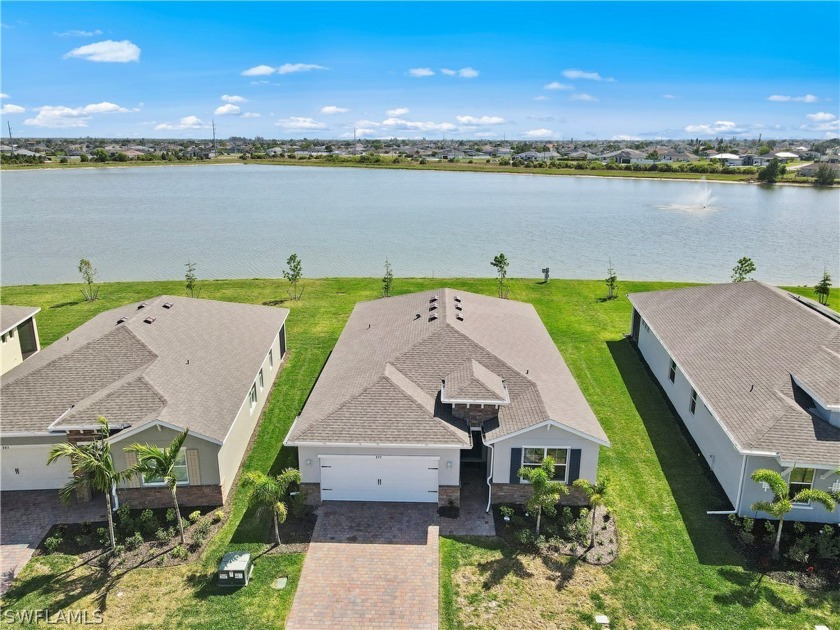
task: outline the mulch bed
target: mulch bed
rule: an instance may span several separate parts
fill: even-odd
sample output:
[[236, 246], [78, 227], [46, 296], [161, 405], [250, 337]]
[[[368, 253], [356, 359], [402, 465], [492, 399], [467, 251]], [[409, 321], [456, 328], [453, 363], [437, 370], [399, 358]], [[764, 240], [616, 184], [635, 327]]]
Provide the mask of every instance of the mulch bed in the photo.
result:
[[[595, 516], [595, 545], [589, 546], [588, 529], [586, 541], [582, 542], [559, 535], [560, 523], [559, 517], [562, 507], [558, 505], [558, 517], [542, 517], [541, 533], [547, 541], [541, 545], [527, 545], [540, 553], [561, 555], [574, 557], [589, 564], [603, 566], [611, 563], [617, 558], [619, 549], [618, 534], [615, 520], [604, 506], [597, 506]], [[493, 509], [494, 519], [497, 535], [509, 545], [515, 547], [523, 547], [517, 535], [524, 528], [534, 530], [536, 522], [534, 515], [527, 515], [522, 505], [507, 505], [516, 512], [511, 521], [506, 521], [500, 509], [502, 505], [494, 505]], [[573, 518], [579, 518], [581, 507], [572, 507]], [[591, 513], [587, 518], [591, 520]]]
[[[300, 518], [294, 518], [290, 516], [279, 528], [281, 543], [280, 545], [275, 545], [265, 553], [270, 555], [277, 554], [304, 553], [307, 551], [317, 519], [316, 515], [310, 511], [304, 516]], [[270, 542], [274, 544], [273, 532], [272, 528]]]

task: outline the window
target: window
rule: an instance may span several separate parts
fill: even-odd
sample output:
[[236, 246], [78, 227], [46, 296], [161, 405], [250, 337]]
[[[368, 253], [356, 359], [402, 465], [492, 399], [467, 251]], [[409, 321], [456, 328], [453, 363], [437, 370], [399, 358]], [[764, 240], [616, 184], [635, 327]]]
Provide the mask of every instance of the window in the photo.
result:
[[[797, 494], [803, 490], [811, 489], [813, 484], [815, 470], [806, 468], [795, 468], [791, 471], [790, 478], [788, 485], [789, 487], [789, 498], [793, 498]], [[811, 502], [808, 501], [797, 504], [800, 505], [807, 505]]]
[[263, 371], [261, 368], [258, 375], [259, 384], [261, 392], [264, 388], [264, 378]]
[[690, 403], [690, 412], [693, 416], [695, 414], [697, 403], [697, 391], [692, 388], [691, 392]]
[[668, 377], [670, 382], [674, 383], [675, 382], [676, 370], [676, 365], [675, 361], [671, 358], [669, 368], [669, 373]]
[[566, 480], [567, 474], [568, 449], [561, 449], [537, 447], [524, 447], [523, 454], [522, 466], [535, 468], [540, 466], [546, 456], [553, 457], [555, 464], [555, 472], [553, 479], [562, 481]]
[[274, 364], [273, 357], [273, 349], [270, 349], [269, 352], [268, 356], [269, 364], [270, 369], [273, 369]]
[[14, 329], [11, 329], [8, 333], [9, 340], [14, 338]]
[[252, 386], [249, 392], [249, 399], [250, 409], [252, 412], [257, 402], [257, 396], [256, 383], [252, 385]]
[[[181, 449], [178, 454], [172, 470], [177, 481], [177, 485], [185, 485], [189, 484], [189, 478], [186, 461], [186, 449]], [[142, 480], [144, 486], [160, 486], [164, 483], [162, 478], [158, 477], [145, 475]]]

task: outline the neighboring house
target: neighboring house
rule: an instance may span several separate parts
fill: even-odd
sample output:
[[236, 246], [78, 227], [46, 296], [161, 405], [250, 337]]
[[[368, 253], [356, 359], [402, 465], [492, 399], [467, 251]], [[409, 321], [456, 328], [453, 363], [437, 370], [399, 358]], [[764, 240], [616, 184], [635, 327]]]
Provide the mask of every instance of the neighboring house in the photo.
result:
[[[218, 505], [225, 502], [286, 350], [285, 324], [287, 309], [161, 295], [146, 302], [132, 304], [103, 312], [4, 375], [0, 389], [0, 442], [2, 446], [1, 490], [59, 489], [67, 482], [70, 472], [66, 459], [47, 466], [47, 456], [53, 445], [66, 441], [85, 442], [97, 428], [97, 417], [106, 416], [114, 432], [110, 440], [116, 469], [121, 471], [137, 462], [124, 448], [136, 442], [166, 446], [183, 428], [190, 428], [179, 469], [184, 485], [177, 493], [183, 505]], [[134, 477], [119, 490], [119, 498], [135, 507], [167, 506], [170, 501], [168, 490], [155, 483]]]
[[840, 164], [836, 163], [816, 162], [798, 169], [797, 174], [800, 176], [815, 177], [820, 167], [824, 165], [831, 169], [834, 173], [836, 177], [840, 177]]
[[605, 162], [614, 162], [618, 164], [648, 164], [653, 163], [653, 160], [648, 159], [646, 153], [637, 150], [629, 149], [624, 149], [606, 153], [600, 156], [600, 161]]
[[[447, 289], [357, 303], [300, 416], [295, 421], [284, 443], [298, 448], [299, 464], [309, 500], [433, 502], [443, 505], [460, 502], [462, 467], [478, 468], [489, 486], [493, 502], [525, 500], [531, 488], [516, 475], [522, 465], [538, 465], [547, 452], [556, 459], [556, 478], [569, 483], [580, 477], [595, 482], [600, 448], [610, 443], [533, 306], [533, 305]], [[469, 489], [487, 496], [483, 481]]]
[[[840, 375], [840, 316], [814, 302], [755, 281], [630, 294], [634, 308], [630, 333], [648, 366], [682, 420], [736, 511], [740, 516], [757, 516], [749, 507], [758, 500], [773, 500], [769, 490], [750, 480], [751, 473], [759, 467], [779, 471], [790, 484], [793, 493], [807, 487], [840, 492]], [[840, 508], [828, 513], [822, 505], [795, 505], [791, 516], [794, 520], [840, 523]]]
[[42, 309], [35, 307], [0, 305], [0, 337], [2, 337], [2, 354], [0, 354], [0, 374], [4, 374], [21, 363], [40, 350], [37, 328], [34, 317]]

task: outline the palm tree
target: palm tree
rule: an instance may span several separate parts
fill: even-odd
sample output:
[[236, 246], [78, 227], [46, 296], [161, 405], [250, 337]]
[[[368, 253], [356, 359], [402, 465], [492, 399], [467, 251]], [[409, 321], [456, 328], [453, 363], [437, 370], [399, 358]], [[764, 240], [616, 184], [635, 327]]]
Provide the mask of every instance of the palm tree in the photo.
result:
[[59, 492], [62, 502], [68, 502], [80, 491], [90, 489], [104, 493], [107, 505], [107, 513], [111, 550], [116, 546], [111, 504], [111, 493], [119, 482], [130, 476], [130, 471], [117, 472], [114, 468], [109, 442], [110, 428], [107, 419], [101, 416], [98, 420], [101, 428], [99, 433], [93, 436], [92, 442], [83, 444], [65, 443], [58, 444], [51, 449], [47, 460], [48, 465], [62, 458], [66, 458], [70, 460], [73, 477]]
[[546, 455], [539, 467], [521, 467], [517, 474], [521, 478], [527, 480], [533, 487], [533, 495], [526, 504], [527, 510], [537, 512], [536, 533], [539, 534], [542, 513], [544, 512], [550, 516], [556, 514], [556, 505], [559, 501], [561, 494], [568, 494], [569, 490], [565, 483], [559, 481], [551, 480], [555, 472], [555, 463], [552, 457]]
[[595, 536], [595, 513], [598, 506], [604, 505], [604, 498], [607, 488], [606, 478], [594, 484], [585, 479], [576, 479], [572, 485], [586, 494], [588, 498], [592, 519], [591, 534], [589, 547], [590, 549], [594, 546]]
[[791, 497], [789, 486], [778, 472], [767, 469], [757, 469], [751, 475], [751, 479], [757, 483], [766, 483], [774, 494], [773, 501], [759, 501], [752, 504], [751, 510], [765, 512], [778, 519], [777, 533], [772, 555], [777, 559], [780, 551], [780, 542], [784, 518], [793, 508], [793, 503], [807, 503], [811, 501], [816, 501], [824, 506], [829, 512], [835, 508], [835, 501], [829, 494], [821, 490], [810, 488], [801, 490]]
[[301, 474], [299, 470], [292, 468], [288, 468], [279, 475], [273, 476], [258, 471], [248, 471], [243, 478], [243, 486], [249, 489], [249, 505], [257, 506], [261, 509], [270, 509], [272, 513], [276, 544], [280, 544], [279, 524], [285, 523], [287, 515], [287, 507], [284, 501], [287, 491], [291, 485], [301, 483]]
[[162, 480], [165, 486], [169, 488], [171, 493], [179, 528], [181, 544], [185, 544], [185, 538], [182, 520], [176, 493], [178, 480], [175, 471], [176, 462], [189, 431], [188, 427], [173, 439], [169, 446], [164, 448], [153, 445], [136, 443], [126, 448], [126, 452], [133, 452], [137, 454], [138, 463], [134, 466], [131, 473]]

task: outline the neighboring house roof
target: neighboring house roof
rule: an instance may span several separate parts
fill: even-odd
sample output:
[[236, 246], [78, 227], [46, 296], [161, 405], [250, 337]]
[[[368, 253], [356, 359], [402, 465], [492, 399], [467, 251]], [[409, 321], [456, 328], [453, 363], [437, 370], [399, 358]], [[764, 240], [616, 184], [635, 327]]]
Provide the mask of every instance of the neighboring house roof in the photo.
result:
[[784, 292], [756, 281], [630, 294], [629, 299], [741, 450], [753, 450], [776, 453], [785, 461], [840, 464], [840, 428], [806, 410], [815, 406], [794, 382], [799, 383], [828, 406], [840, 406], [840, 323]]
[[2, 376], [0, 391], [0, 433], [60, 431], [83, 426], [94, 426], [99, 415], [108, 418], [112, 425], [135, 428], [156, 419], [177, 427], [188, 427], [196, 434], [222, 443], [234, 420], [277, 333], [287, 317], [288, 309], [162, 295], [141, 304], [136, 303], [103, 312]]
[[369, 444], [408, 444], [465, 446], [469, 444], [469, 431], [465, 421], [451, 417], [450, 406], [441, 403], [441, 383], [473, 393], [483, 391], [495, 397], [508, 392], [510, 404], [500, 406], [498, 419], [484, 425], [489, 441], [552, 420], [598, 443], [609, 444], [606, 436], [537, 313], [531, 304], [445, 289], [357, 303], [302, 412], [289, 433], [286, 443]]
[[41, 309], [38, 307], [16, 306], [8, 305], [0, 305], [0, 334], [4, 334], [37, 314]]

